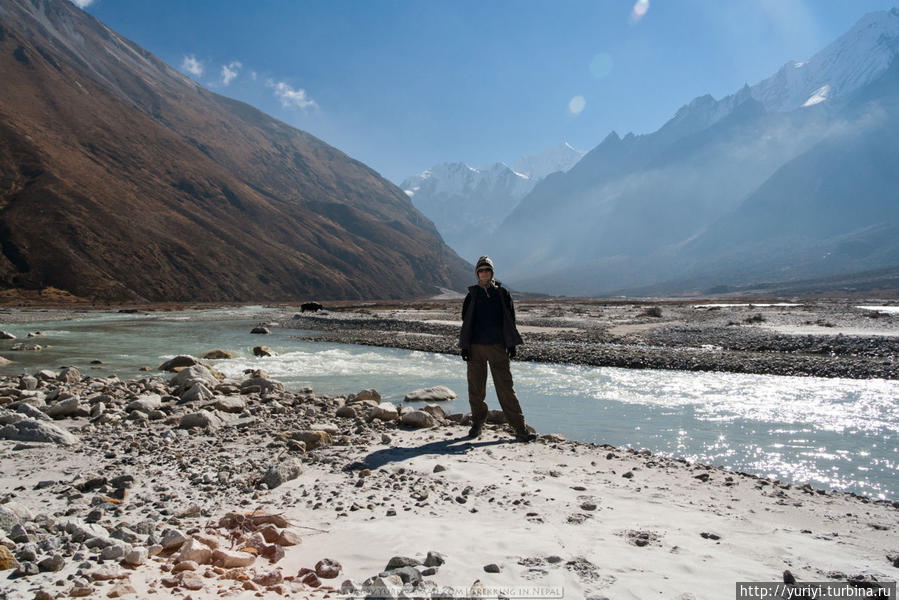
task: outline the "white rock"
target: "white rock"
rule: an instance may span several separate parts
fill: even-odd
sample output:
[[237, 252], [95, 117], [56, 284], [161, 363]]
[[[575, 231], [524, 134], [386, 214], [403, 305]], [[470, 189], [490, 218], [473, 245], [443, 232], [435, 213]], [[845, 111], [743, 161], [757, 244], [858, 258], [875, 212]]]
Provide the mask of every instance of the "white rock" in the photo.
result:
[[398, 418], [398, 411], [396, 406], [388, 402], [383, 402], [369, 412], [369, 420], [379, 419], [385, 421], [390, 421]]
[[424, 407], [421, 410], [431, 415], [438, 420], [442, 420], [446, 418], [446, 414], [442, 407], [435, 405], [431, 404]]
[[82, 376], [81, 372], [75, 367], [67, 367], [59, 374], [58, 379], [63, 382], [70, 384], [78, 383], [81, 380]]
[[416, 410], [403, 415], [399, 422], [405, 425], [418, 428], [422, 428], [433, 427], [436, 423], [434, 417], [426, 412], [420, 410]]
[[178, 554], [178, 560], [183, 561], [193, 561], [199, 564], [207, 564], [211, 561], [212, 555], [212, 549], [193, 538], [189, 538], [182, 546]]
[[125, 555], [124, 560], [125, 563], [132, 566], [138, 566], [144, 564], [147, 560], [149, 556], [148, 548], [139, 547], [133, 549]]
[[10, 424], [0, 428], [0, 439], [5, 439], [28, 442], [49, 442], [67, 445], [75, 444], [79, 439], [69, 432], [54, 424], [31, 419], [24, 419], [14, 424]]
[[439, 401], [448, 401], [456, 398], [457, 394], [446, 386], [436, 386], [428, 388], [420, 389], [407, 393], [403, 400], [407, 402], [420, 401], [430, 402]]
[[331, 435], [335, 435], [339, 434], [339, 428], [337, 425], [330, 423], [325, 423], [322, 422], [318, 423], [313, 423], [308, 429], [318, 431], [323, 431]]
[[182, 393], [180, 397], [182, 402], [202, 402], [213, 399], [214, 393], [201, 382], [194, 382], [186, 391]]
[[215, 565], [225, 568], [231, 568], [246, 567], [252, 565], [255, 560], [255, 556], [253, 554], [237, 551], [218, 549], [213, 552], [212, 560]]
[[246, 401], [241, 397], [229, 396], [231, 397], [224, 397], [218, 398], [214, 406], [218, 410], [229, 413], [241, 413], [246, 409], [247, 405]]
[[126, 405], [125, 410], [130, 412], [136, 410], [148, 414], [152, 411], [157, 410], [161, 407], [161, 396], [158, 394], [147, 394], [139, 397]]
[[214, 429], [219, 427], [223, 424], [223, 420], [216, 414], [205, 410], [200, 410], [196, 412], [187, 414], [181, 418], [179, 426], [183, 428], [210, 428]]
[[287, 458], [269, 467], [263, 477], [263, 482], [267, 485], [269, 489], [273, 489], [288, 481], [298, 478], [303, 473], [301, 461], [295, 458]]
[[188, 387], [196, 382], [200, 382], [211, 387], [217, 385], [218, 381], [209, 369], [202, 365], [197, 364], [186, 368], [175, 375], [170, 381], [171, 385], [179, 387]]

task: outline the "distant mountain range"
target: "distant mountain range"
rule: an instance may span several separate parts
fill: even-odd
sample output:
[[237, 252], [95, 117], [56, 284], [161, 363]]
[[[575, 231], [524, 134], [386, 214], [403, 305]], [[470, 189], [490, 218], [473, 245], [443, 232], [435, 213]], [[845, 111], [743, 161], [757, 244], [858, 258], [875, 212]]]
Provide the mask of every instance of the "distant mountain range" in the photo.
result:
[[475, 261], [483, 252], [485, 241], [535, 185], [551, 173], [569, 170], [585, 154], [564, 142], [536, 155], [521, 158], [510, 167], [503, 163], [474, 168], [462, 163], [442, 163], [403, 181], [400, 186], [411, 199], [414, 205], [433, 221], [447, 243], [467, 260]]
[[441, 287], [461, 289], [472, 279], [471, 268], [444, 243], [433, 224], [418, 211], [399, 188], [336, 149], [249, 106], [208, 91], [65, 0], [0, 0], [0, 289], [61, 289], [83, 298], [107, 300], [192, 301], [242, 301], [357, 298], [401, 298], [434, 294]]
[[486, 250], [502, 264], [507, 283], [527, 290], [570, 295], [600, 295], [649, 288], [657, 293], [700, 292], [759, 281], [786, 281], [822, 277], [899, 265], [899, 139], [899, 8], [867, 15], [849, 31], [806, 62], [789, 62], [770, 78], [719, 100], [704, 96], [694, 99], [654, 134], [619, 136], [613, 132], [566, 173], [550, 174], [525, 197], [487, 240]]

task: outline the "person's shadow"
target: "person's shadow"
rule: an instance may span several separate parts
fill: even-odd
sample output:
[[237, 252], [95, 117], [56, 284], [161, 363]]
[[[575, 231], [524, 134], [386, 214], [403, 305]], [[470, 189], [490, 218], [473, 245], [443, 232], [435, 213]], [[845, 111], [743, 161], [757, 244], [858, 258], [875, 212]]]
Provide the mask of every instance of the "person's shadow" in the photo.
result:
[[362, 461], [357, 461], [347, 466], [345, 470], [356, 470], [369, 469], [373, 470], [388, 464], [401, 462], [419, 456], [428, 454], [443, 455], [463, 455], [473, 448], [504, 444], [509, 440], [476, 441], [464, 436], [463, 437], [436, 441], [413, 447], [391, 447], [375, 451], [366, 456]]

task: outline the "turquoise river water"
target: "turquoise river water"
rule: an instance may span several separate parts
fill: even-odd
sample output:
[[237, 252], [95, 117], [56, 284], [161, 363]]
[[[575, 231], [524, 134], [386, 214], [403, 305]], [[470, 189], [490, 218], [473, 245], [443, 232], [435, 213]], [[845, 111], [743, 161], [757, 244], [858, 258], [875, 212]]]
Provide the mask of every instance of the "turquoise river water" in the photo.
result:
[[[848, 491], [879, 498], [899, 499], [899, 382], [589, 367], [572, 365], [514, 362], [512, 375], [527, 419], [539, 432], [559, 432], [570, 439], [632, 447], [794, 482]], [[141, 366], [155, 367], [176, 354], [201, 355], [214, 347], [234, 352], [238, 358], [211, 362], [226, 375], [239, 377], [245, 368], [262, 368], [293, 390], [308, 386], [321, 393], [346, 394], [375, 387], [385, 400], [401, 403], [407, 391], [444, 384], [461, 396], [444, 406], [447, 411], [467, 411], [465, 368], [460, 357], [422, 352], [297, 340], [295, 330], [276, 329], [268, 336], [250, 335], [250, 328], [275, 314], [262, 307], [244, 307], [236, 309], [138, 314], [101, 313], [82, 319], [0, 325], [20, 338], [0, 341], [0, 354], [16, 362], [0, 369], [8, 375], [73, 365], [94, 376], [144, 377]], [[50, 347], [38, 352], [9, 351], [12, 344], [25, 340]], [[268, 344], [279, 356], [260, 358], [252, 356], [253, 345]], [[493, 409], [499, 406], [490, 387], [487, 400]], [[29, 340], [22, 339], [35, 330], [45, 335]]]

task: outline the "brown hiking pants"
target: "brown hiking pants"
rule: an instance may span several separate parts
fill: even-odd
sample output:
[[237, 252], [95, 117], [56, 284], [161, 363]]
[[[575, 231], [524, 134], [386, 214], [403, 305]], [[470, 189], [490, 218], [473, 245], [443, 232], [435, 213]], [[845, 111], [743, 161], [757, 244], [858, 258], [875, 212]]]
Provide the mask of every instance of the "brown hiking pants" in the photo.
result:
[[488, 363], [500, 405], [508, 422], [516, 432], [525, 431], [525, 422], [521, 407], [514, 391], [509, 359], [506, 348], [501, 344], [490, 345], [472, 344], [470, 348], [470, 354], [467, 371], [469, 400], [473, 424], [482, 423], [487, 419], [488, 407], [485, 401]]

